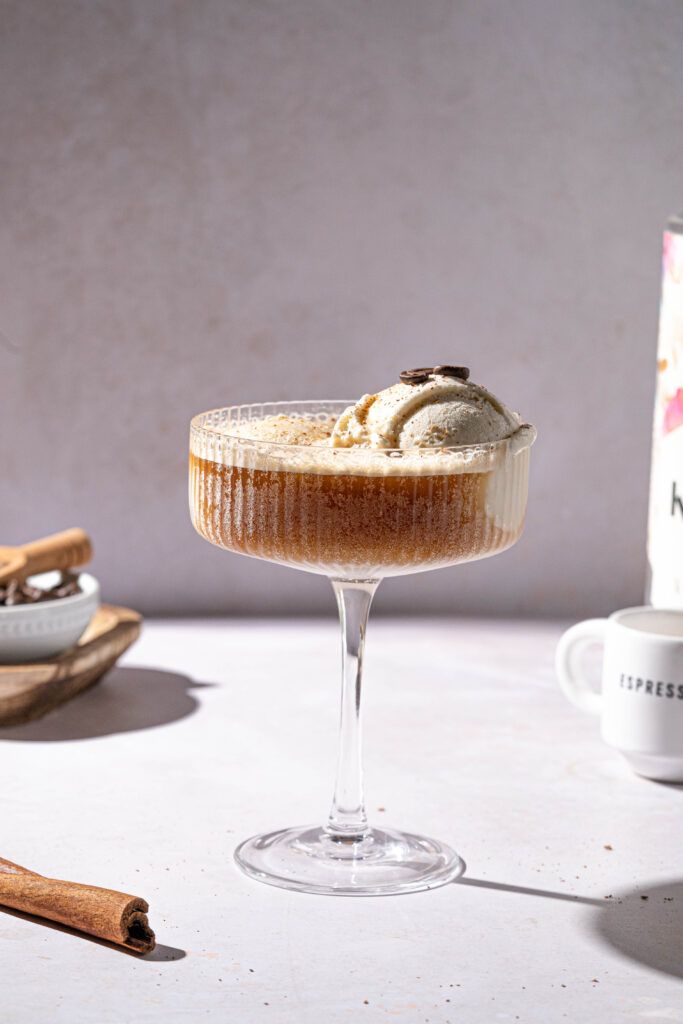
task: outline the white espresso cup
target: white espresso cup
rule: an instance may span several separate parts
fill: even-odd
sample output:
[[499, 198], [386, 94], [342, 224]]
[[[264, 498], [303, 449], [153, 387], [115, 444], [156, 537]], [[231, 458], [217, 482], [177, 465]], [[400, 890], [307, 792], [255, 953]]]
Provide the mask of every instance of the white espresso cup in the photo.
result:
[[[618, 750], [637, 774], [659, 781], [683, 782], [683, 610], [666, 610], [649, 607], [636, 607], [615, 612], [607, 619], [591, 619], [573, 626], [561, 637], [556, 654], [556, 669], [563, 692], [578, 708], [600, 716], [602, 736], [606, 743]], [[603, 642], [604, 648], [601, 691], [596, 691], [587, 678], [582, 666], [582, 656], [588, 646]]]

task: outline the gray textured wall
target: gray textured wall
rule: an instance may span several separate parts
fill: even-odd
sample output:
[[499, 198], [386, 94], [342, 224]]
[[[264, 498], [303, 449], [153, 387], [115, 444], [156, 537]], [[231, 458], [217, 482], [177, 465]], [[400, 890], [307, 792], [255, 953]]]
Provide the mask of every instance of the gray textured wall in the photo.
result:
[[186, 511], [186, 427], [191, 413], [222, 404], [261, 399], [356, 396], [389, 383], [402, 366], [457, 360], [538, 426], [527, 533], [516, 549], [486, 562], [385, 583], [377, 609], [586, 614], [641, 600], [661, 232], [666, 215], [683, 203], [683, 5], [677, 0], [465, 0], [176, 0], [5, 0], [0, 6], [1, 269], [0, 350], [1, 540], [10, 543], [75, 523], [90, 529], [98, 547], [95, 569], [109, 598], [158, 612], [332, 610], [324, 580], [217, 551], [193, 534]]

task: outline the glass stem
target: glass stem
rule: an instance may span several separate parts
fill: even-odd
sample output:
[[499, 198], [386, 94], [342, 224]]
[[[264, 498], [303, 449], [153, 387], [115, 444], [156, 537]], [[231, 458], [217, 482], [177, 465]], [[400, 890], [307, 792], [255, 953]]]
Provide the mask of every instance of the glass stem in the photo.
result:
[[364, 643], [369, 610], [379, 580], [333, 580], [332, 584], [339, 609], [342, 639], [342, 685], [339, 750], [335, 791], [327, 827], [328, 835], [349, 840], [361, 839], [369, 832], [364, 805], [363, 790], [361, 740], [361, 684]]

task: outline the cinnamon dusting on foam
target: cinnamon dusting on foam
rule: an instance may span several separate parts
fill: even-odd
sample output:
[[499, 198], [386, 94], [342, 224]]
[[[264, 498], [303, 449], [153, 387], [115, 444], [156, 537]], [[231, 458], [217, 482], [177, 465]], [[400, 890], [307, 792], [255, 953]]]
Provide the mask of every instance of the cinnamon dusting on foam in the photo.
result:
[[280, 414], [240, 422], [233, 424], [228, 423], [217, 428], [220, 433], [249, 440], [280, 444], [307, 446], [321, 446], [329, 443], [335, 423], [335, 417], [330, 417], [324, 421], [299, 415]]

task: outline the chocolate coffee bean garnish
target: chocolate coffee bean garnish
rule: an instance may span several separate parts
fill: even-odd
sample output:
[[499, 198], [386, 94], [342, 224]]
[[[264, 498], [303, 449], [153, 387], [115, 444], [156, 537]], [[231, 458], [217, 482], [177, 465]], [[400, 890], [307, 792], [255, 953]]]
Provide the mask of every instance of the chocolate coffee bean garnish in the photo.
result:
[[465, 381], [469, 379], [470, 373], [469, 368], [462, 366], [442, 365], [434, 366], [433, 373], [445, 376], [452, 377]]
[[399, 376], [402, 383], [414, 385], [420, 384], [428, 380], [431, 375], [436, 374], [460, 379], [464, 381], [468, 380], [470, 373], [469, 368], [461, 366], [441, 365], [433, 367], [427, 367], [410, 369], [402, 371]]
[[401, 371], [399, 376], [401, 382], [408, 384], [417, 384], [425, 382], [433, 371], [433, 368], [429, 367], [425, 368], [417, 368]]

